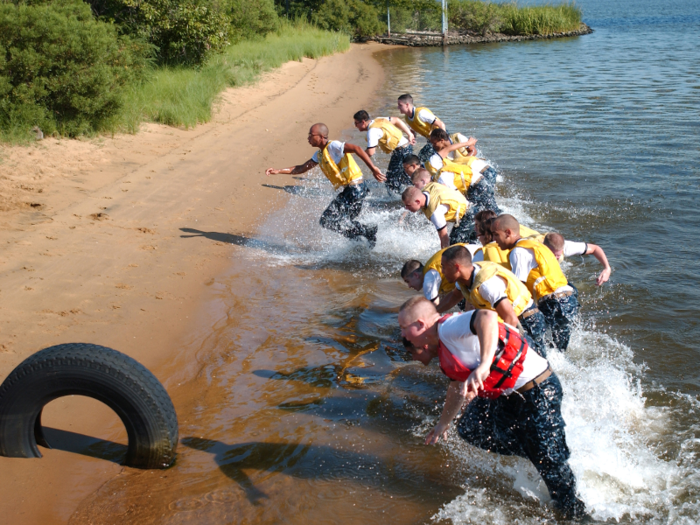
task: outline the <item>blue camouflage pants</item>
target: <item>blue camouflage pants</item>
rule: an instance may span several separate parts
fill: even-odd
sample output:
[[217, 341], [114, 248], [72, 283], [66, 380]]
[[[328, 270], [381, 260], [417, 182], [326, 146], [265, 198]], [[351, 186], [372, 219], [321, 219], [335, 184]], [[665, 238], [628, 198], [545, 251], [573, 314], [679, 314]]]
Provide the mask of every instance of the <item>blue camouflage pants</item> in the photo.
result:
[[568, 462], [570, 454], [565, 437], [565, 423], [561, 414], [562, 388], [556, 375], [552, 374], [549, 378], [522, 394], [515, 392], [508, 396], [502, 396], [494, 400], [476, 398], [467, 407], [456, 425], [461, 437], [470, 444], [490, 452], [527, 458], [531, 461], [544, 481], [553, 500], [567, 518], [582, 517], [585, 512], [585, 504], [576, 496], [576, 481]]
[[[525, 318], [518, 318], [523, 328], [529, 337], [530, 347], [534, 350], [541, 356], [545, 358], [547, 357], [545, 336], [546, 332], [546, 321], [544, 315], [539, 311]], [[537, 308], [533, 304], [533, 307], [522, 313], [524, 313]]]
[[495, 186], [497, 174], [495, 169], [490, 166], [482, 173], [482, 176], [477, 183], [470, 185], [466, 197], [471, 202], [474, 216], [479, 212], [485, 210], [491, 210], [498, 214], [502, 213], [495, 200]]
[[475, 212], [473, 211], [473, 207], [470, 207], [461, 219], [459, 225], [455, 225], [451, 232], [449, 237], [450, 245], [461, 243], [467, 243], [472, 244], [477, 242], [477, 238], [475, 229], [474, 218]]
[[577, 317], [580, 307], [577, 297], [578, 293], [574, 292], [571, 296], [555, 297], [555, 294], [547, 296], [538, 302], [538, 307], [544, 316], [547, 326], [552, 330], [552, 337], [555, 347], [562, 351], [567, 349], [569, 342], [573, 323]]
[[353, 239], [359, 236], [366, 236], [368, 227], [355, 220], [361, 212], [364, 198], [370, 193], [364, 181], [356, 185], [348, 185], [339, 193], [322, 214], [319, 222], [322, 227], [339, 233], [348, 238]]
[[418, 156], [422, 164], [425, 166], [428, 161], [432, 155], [436, 153], [431, 143], [429, 142], [422, 147], [418, 154]]
[[412, 145], [409, 144], [403, 147], [398, 147], [392, 152], [386, 174], [387, 179], [385, 183], [387, 188], [391, 191], [399, 193], [406, 187], [412, 185], [412, 182], [410, 178], [405, 172], [403, 165], [404, 159], [409, 155], [413, 154], [413, 150]]

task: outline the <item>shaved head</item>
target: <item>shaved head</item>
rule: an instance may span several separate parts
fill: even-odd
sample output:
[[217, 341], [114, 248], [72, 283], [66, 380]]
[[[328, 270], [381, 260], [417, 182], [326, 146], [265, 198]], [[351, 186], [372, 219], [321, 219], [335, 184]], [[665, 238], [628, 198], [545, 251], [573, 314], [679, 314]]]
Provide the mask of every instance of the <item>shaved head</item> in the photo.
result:
[[516, 218], [511, 215], [507, 214], [502, 214], [495, 219], [492, 224], [492, 231], [501, 231], [510, 230], [513, 232], [519, 232], [519, 223]]
[[415, 185], [407, 188], [402, 194], [402, 202], [406, 203], [416, 199], [420, 198], [422, 193], [420, 189], [416, 188]]
[[429, 180], [432, 178], [430, 174], [427, 169], [423, 168], [420, 168], [414, 172], [411, 177], [412, 182], [414, 182], [414, 183], [418, 180], [423, 180], [427, 179]]
[[399, 317], [401, 321], [401, 324], [410, 324], [419, 319], [429, 319], [439, 315], [435, 306], [432, 302], [421, 296], [415, 296], [403, 303], [399, 311]]
[[560, 233], [552, 232], [545, 235], [543, 244], [549, 248], [553, 252], [560, 252], [564, 249], [565, 241], [564, 237]]
[[323, 136], [323, 137], [327, 139], [329, 135], [329, 130], [327, 126], [323, 123], [316, 123], [310, 128], [310, 132], [314, 133], [314, 132], [319, 134]]

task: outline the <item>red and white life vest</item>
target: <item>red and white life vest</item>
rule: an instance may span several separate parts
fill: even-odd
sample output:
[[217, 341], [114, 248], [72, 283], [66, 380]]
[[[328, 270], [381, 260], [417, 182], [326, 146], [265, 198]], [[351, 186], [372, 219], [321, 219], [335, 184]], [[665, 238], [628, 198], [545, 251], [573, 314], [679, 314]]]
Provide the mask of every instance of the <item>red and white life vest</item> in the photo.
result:
[[[500, 396], [506, 389], [513, 389], [519, 376], [522, 372], [525, 359], [528, 349], [528, 343], [517, 331], [510, 329], [504, 324], [499, 321], [499, 340], [497, 350], [490, 368], [490, 373], [483, 383], [485, 387], [477, 393], [481, 397], [494, 399]], [[440, 340], [438, 348], [438, 354], [441, 370], [448, 377], [453, 380], [462, 382], [466, 381], [473, 370], [466, 367]], [[446, 314], [437, 322], [442, 323], [453, 314]]]

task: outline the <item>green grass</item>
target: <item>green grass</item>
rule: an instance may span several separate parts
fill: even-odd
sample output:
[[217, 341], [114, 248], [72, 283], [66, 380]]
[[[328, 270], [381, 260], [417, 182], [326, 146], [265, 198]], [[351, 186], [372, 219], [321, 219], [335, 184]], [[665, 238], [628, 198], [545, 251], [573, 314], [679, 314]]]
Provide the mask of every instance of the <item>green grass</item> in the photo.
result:
[[580, 27], [582, 15], [581, 11], [574, 3], [552, 4], [519, 7], [516, 3], [494, 3], [477, 0], [453, 0], [448, 4], [450, 28], [472, 31], [480, 34], [495, 33], [503, 33], [511, 35], [545, 35], [576, 30]]
[[[221, 54], [215, 55], [201, 67], [155, 67], [146, 73], [145, 80], [127, 86], [124, 91], [121, 110], [98, 129], [86, 132], [84, 136], [93, 136], [104, 133], [126, 132], [133, 133], [137, 132], [142, 122], [153, 122], [187, 128], [209, 121], [212, 117], [213, 106], [221, 92], [229, 87], [246, 85], [256, 81], [263, 72], [276, 68], [289, 61], [306, 58], [317, 58], [349, 49], [350, 40], [347, 35], [320, 30], [308, 23], [298, 21], [293, 23], [283, 20], [276, 32], [257, 39], [245, 40], [230, 46]], [[0, 130], [0, 142], [11, 144], [26, 144], [33, 141], [30, 121], [21, 119]]]
[[254, 82], [261, 73], [278, 67], [291, 60], [300, 60], [305, 57], [316, 58], [349, 49], [349, 39], [346, 35], [320, 30], [307, 23], [300, 22], [290, 23], [284, 21], [278, 31], [263, 38], [243, 41], [230, 47], [222, 54], [214, 57], [199, 69], [180, 67], [166, 67], [156, 68], [145, 82], [132, 86], [126, 91], [123, 112], [111, 125], [111, 131], [135, 132], [143, 120], [188, 128], [210, 120], [212, 116], [212, 107], [219, 94], [228, 87], [245, 85]]
[[573, 3], [556, 5], [546, 5], [523, 7], [519, 7], [515, 4], [506, 4], [501, 6], [503, 20], [500, 28], [500, 32], [513, 35], [547, 35], [560, 32], [572, 31], [578, 29], [581, 23], [581, 10]]

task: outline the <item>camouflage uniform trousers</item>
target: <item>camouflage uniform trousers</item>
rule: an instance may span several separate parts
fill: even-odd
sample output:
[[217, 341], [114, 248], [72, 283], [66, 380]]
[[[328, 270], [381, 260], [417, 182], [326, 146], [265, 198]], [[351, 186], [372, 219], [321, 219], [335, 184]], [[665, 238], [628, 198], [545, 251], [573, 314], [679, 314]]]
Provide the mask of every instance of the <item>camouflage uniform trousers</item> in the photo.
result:
[[403, 147], [398, 147], [392, 152], [386, 174], [387, 179], [385, 183], [387, 188], [391, 191], [399, 193], [406, 187], [412, 185], [412, 181], [405, 171], [403, 165], [404, 159], [409, 155], [413, 154], [413, 146], [409, 144]]
[[538, 307], [544, 316], [548, 327], [551, 329], [552, 337], [555, 347], [564, 352], [568, 346], [571, 334], [572, 326], [578, 316], [580, 305], [577, 298], [578, 294], [575, 290], [572, 295], [560, 297], [555, 297], [554, 294], [545, 297], [538, 302]]
[[522, 394], [516, 392], [493, 400], [481, 398], [474, 399], [468, 406], [457, 424], [458, 433], [467, 442], [486, 451], [523, 457], [531, 461], [543, 479], [553, 500], [567, 518], [582, 517], [585, 512], [585, 504], [577, 497], [575, 477], [568, 463], [570, 452], [566, 443], [565, 423], [561, 414], [562, 388], [557, 376], [553, 373], [549, 378]]
[[360, 236], [365, 236], [368, 232], [368, 227], [355, 220], [361, 212], [364, 199], [370, 193], [365, 181], [356, 185], [348, 185], [339, 193], [322, 214], [319, 222], [322, 227], [337, 232], [348, 238], [353, 239]]

